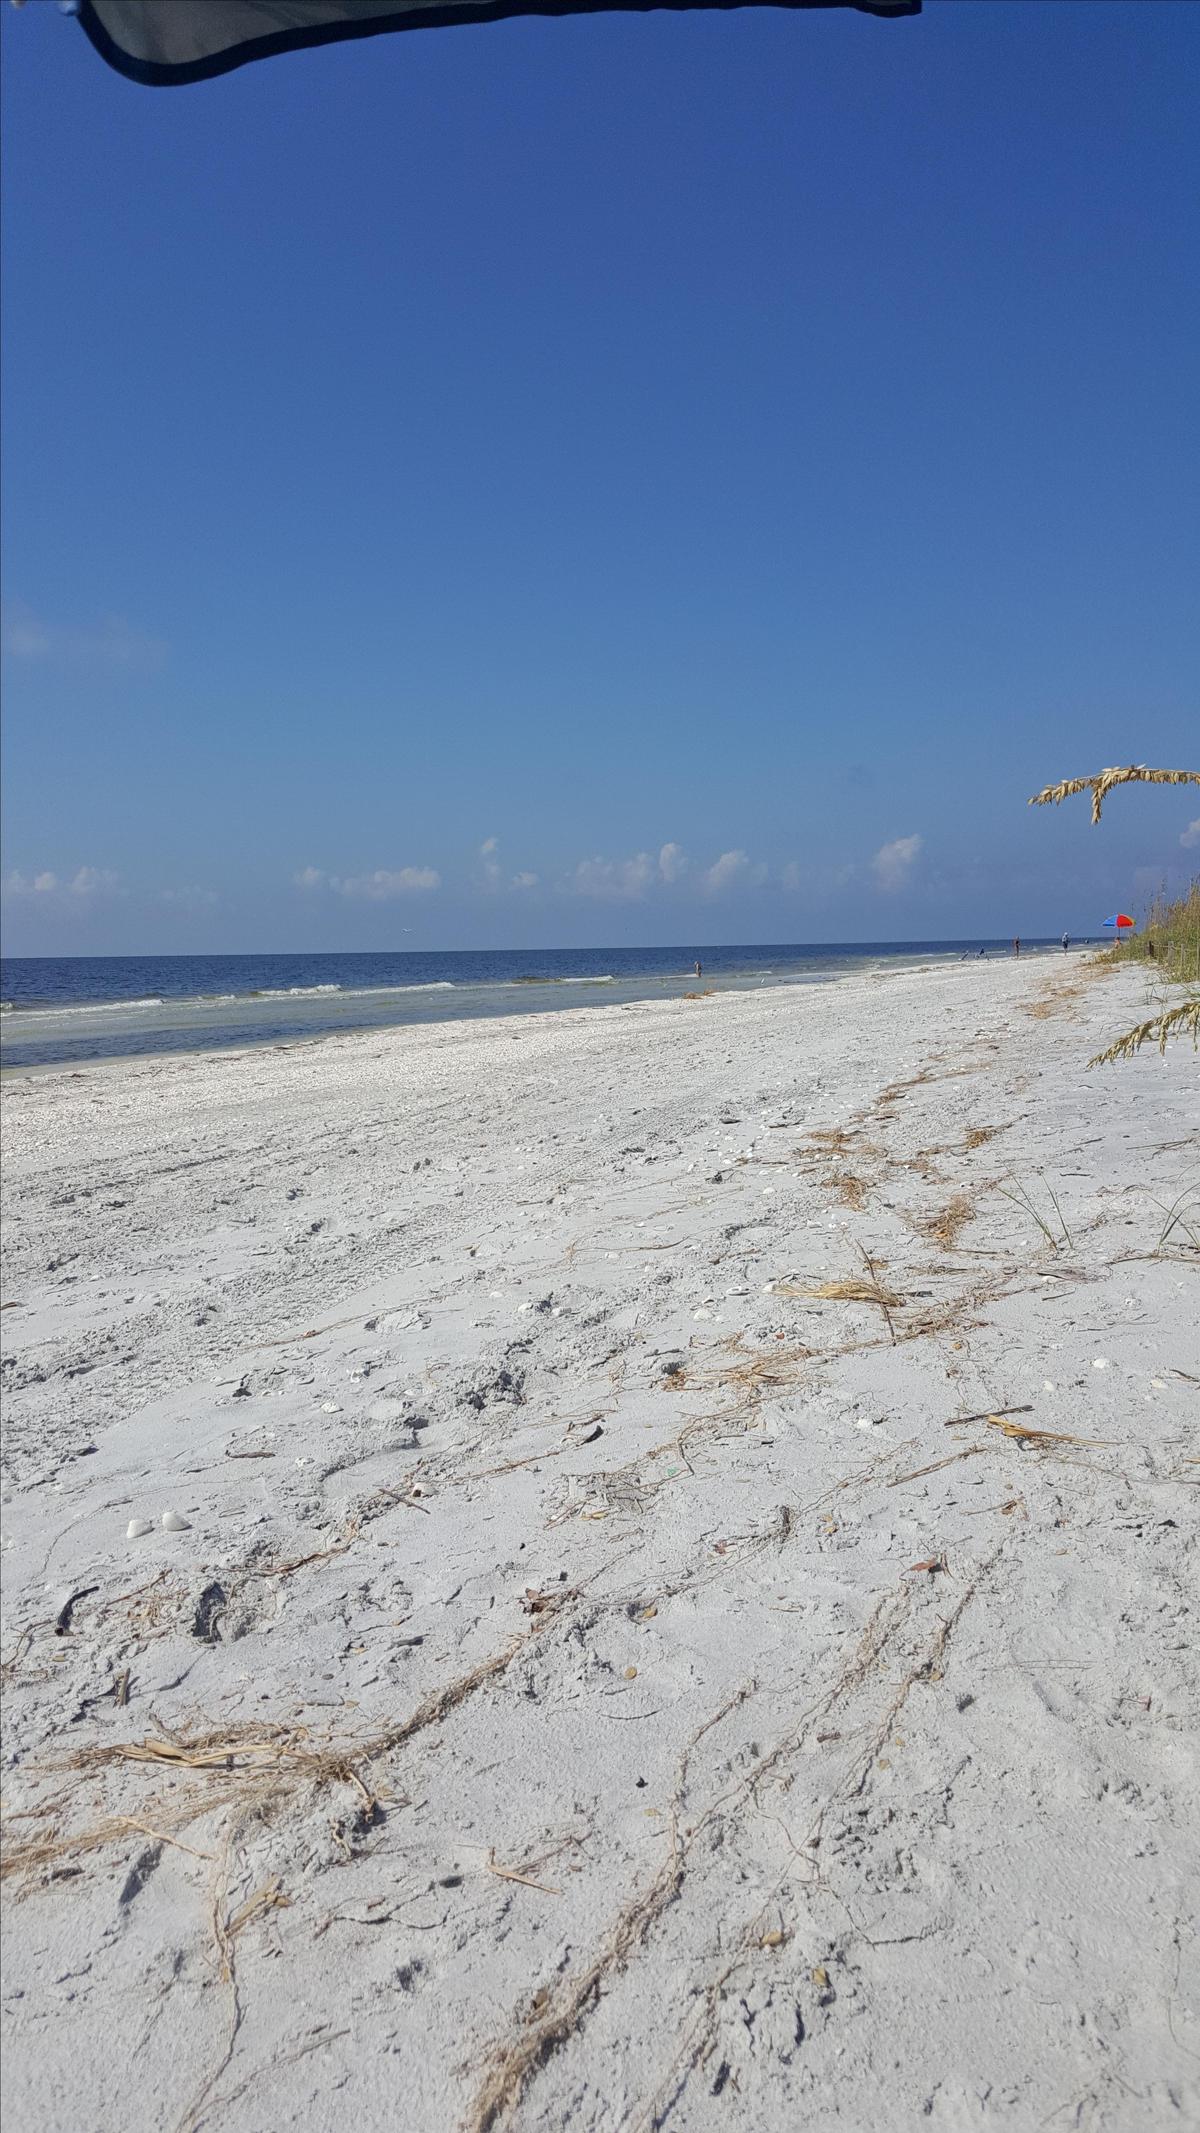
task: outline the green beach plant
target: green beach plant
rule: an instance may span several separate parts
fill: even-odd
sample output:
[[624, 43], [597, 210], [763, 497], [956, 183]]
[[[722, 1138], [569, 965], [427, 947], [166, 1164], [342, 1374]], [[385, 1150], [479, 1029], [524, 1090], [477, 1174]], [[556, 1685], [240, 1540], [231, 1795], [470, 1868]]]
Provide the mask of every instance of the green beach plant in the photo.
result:
[[1015, 1177], [1011, 1178], [1008, 1185], [999, 1187], [1000, 1195], [1031, 1218], [1041, 1232], [1051, 1250], [1057, 1254], [1064, 1244], [1073, 1250], [1074, 1242], [1056, 1195], [1046, 1179], [1039, 1173], [1040, 1180], [1046, 1191], [1052, 1207], [1054, 1221], [1039, 1208], [1030, 1190], [1023, 1181]]

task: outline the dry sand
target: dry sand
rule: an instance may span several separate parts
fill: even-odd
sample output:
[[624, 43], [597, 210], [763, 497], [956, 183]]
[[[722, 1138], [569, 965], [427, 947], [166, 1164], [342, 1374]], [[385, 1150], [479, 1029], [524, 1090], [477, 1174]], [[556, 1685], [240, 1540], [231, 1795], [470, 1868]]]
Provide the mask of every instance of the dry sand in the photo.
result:
[[7, 1084], [6, 1925], [4, 2080], [13, 2129], [251, 2133], [338, 2128], [604, 2133], [994, 2126], [1128, 2132], [1200, 2124], [1195, 1928], [1197, 1679], [1192, 1524], [1200, 1450], [1196, 1248], [1164, 1212], [1197, 1176], [1198, 1068], [1189, 1049], [1087, 1074], [1088, 1056], [1145, 1011], [1139, 978], [1050, 963], [955, 965], [786, 989], [17, 1077]]

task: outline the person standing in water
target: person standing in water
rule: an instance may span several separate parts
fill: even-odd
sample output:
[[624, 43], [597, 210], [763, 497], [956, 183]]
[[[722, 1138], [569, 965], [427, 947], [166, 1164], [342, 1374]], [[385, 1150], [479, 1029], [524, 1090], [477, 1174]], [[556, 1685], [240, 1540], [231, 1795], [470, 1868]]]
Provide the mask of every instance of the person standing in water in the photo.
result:
[[703, 974], [702, 963], [698, 958], [694, 966], [694, 973], [697, 979], [701, 978]]
[[1013, 937], [1012, 948], [1014, 956], [1019, 957], [1021, 950], [1020, 936]]

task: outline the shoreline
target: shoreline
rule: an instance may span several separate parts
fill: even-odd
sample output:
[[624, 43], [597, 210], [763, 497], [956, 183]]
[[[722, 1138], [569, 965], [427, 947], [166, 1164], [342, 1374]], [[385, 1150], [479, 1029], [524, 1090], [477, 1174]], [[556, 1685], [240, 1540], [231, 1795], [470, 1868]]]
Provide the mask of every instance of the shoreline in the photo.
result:
[[370, 2133], [404, 2119], [432, 2133], [647, 2127], [672, 2098], [689, 2133], [756, 2127], [1002, 2123], [1029, 2133], [1071, 2098], [1097, 2133], [1146, 2133], [1199, 2101], [1178, 1893], [1195, 1874], [1199, 1682], [1186, 1628], [1197, 1429], [1196, 1252], [1163, 1219], [1194, 1172], [1200, 1097], [1188, 1048], [1086, 1075], [1086, 1060], [1141, 1015], [1141, 973], [1043, 957], [853, 973], [836, 982], [392, 1028], [6, 1073], [5, 1809], [8, 1825], [4, 2098], [25, 2125], [111, 2132], [137, 2121], [256, 2133], [266, 2118], [316, 2133], [353, 2112]]
[[[80, 1066], [123, 1057], [163, 1057], [301, 1042], [326, 1035], [479, 1020], [689, 997], [693, 985], [718, 993], [831, 983], [883, 969], [900, 970], [944, 966], [976, 959], [964, 943], [891, 946], [865, 943], [798, 952], [801, 959], [766, 971], [756, 964], [706, 965], [699, 981], [688, 968], [428, 980], [415, 983], [348, 985], [333, 982], [226, 993], [168, 993], [161, 996], [8, 1004], [0, 1021], [0, 1074], [51, 1066]], [[57, 1055], [46, 1059], [4, 1057], [23, 1046], [30, 1024], [43, 1031], [39, 1041]], [[85, 1050], [91, 1017], [99, 1021], [98, 1043], [115, 1042], [117, 1051]], [[1059, 954], [1056, 942], [1025, 944], [1027, 959]], [[1009, 961], [1001, 943], [986, 943], [992, 954], [978, 960]], [[600, 951], [596, 960], [618, 960], [622, 951]], [[152, 1039], [169, 1031], [175, 1042], [159, 1044]], [[205, 963], [204, 958], [168, 959]]]

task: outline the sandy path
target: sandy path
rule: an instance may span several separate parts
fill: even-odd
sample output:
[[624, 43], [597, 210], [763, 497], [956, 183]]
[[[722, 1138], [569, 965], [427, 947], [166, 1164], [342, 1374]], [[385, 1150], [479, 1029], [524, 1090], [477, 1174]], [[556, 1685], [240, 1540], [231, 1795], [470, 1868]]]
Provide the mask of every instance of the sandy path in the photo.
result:
[[[1076, 963], [938, 967], [814, 988], [363, 1035], [266, 1051], [17, 1077], [6, 1086], [5, 1806], [10, 1815], [3, 2078], [14, 2125], [71, 2129], [577, 2128], [1076, 2127], [1122, 2133], [1200, 2123], [1200, 2022], [1187, 1882], [1197, 1867], [1194, 1491], [1200, 1453], [1196, 1253], [1163, 1213], [1197, 1177], [1200, 1076], [1187, 1050], [1088, 1076], [1086, 1058], [1143, 1011], [1135, 974], [1087, 978]], [[876, 1285], [864, 1301], [803, 1293], [836, 1279]]]

